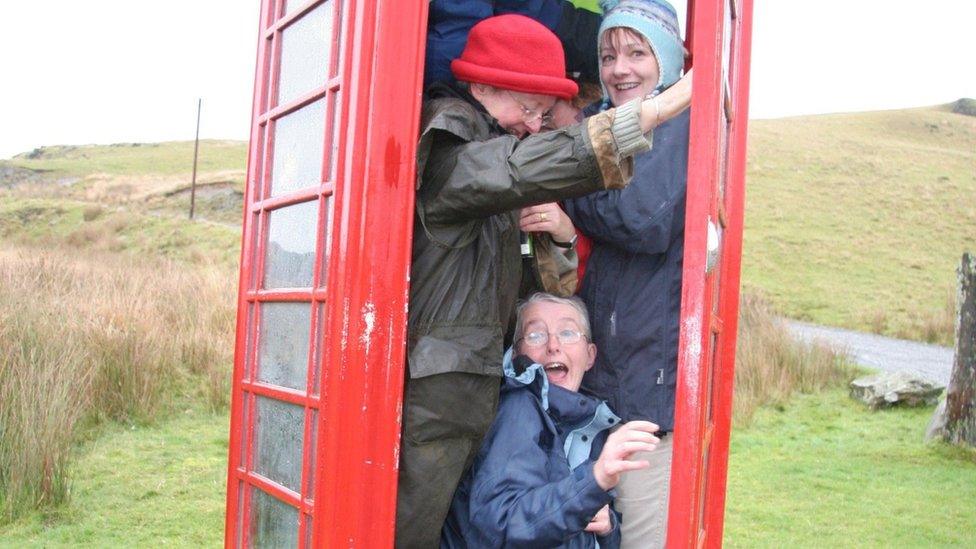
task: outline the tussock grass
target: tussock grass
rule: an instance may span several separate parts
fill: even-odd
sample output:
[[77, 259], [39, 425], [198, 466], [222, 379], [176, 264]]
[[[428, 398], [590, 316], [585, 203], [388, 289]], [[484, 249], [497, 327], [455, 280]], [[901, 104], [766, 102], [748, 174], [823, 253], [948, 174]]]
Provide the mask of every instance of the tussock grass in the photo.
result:
[[812, 393], [845, 384], [855, 377], [857, 371], [844, 352], [821, 343], [806, 343], [793, 338], [781, 319], [775, 315], [767, 300], [755, 293], [743, 293], [740, 303], [733, 410], [733, 420], [737, 426], [749, 425], [757, 409], [764, 406], [783, 407], [794, 393]]
[[86, 253], [125, 252], [144, 257], [160, 257], [207, 266], [213, 263], [220, 263], [228, 269], [234, 269], [240, 252], [240, 227], [203, 220], [188, 221], [185, 217], [122, 207], [109, 209], [102, 206], [74, 200], [25, 197], [14, 194], [6, 197], [0, 191], [0, 240], [32, 248], [66, 247]]
[[213, 411], [227, 407], [233, 346], [235, 279], [231, 270], [214, 265], [201, 267], [160, 260], [154, 261], [116, 254], [96, 254], [74, 259], [66, 248], [42, 251], [23, 249], [0, 249], [0, 521], [9, 520], [31, 509], [59, 504], [67, 497], [69, 482], [66, 473], [71, 451], [83, 430], [108, 420], [136, 424], [152, 423], [180, 404], [202, 402]]

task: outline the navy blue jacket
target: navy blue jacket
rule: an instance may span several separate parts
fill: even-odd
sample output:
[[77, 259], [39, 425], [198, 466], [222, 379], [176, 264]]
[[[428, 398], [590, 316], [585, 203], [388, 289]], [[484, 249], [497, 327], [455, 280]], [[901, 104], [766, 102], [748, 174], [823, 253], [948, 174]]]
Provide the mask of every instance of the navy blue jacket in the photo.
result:
[[580, 293], [589, 310], [594, 342], [599, 350], [595, 365], [584, 377], [583, 390], [605, 400], [624, 421], [651, 420], [666, 432], [673, 430], [674, 401], [677, 364], [688, 159], [689, 110], [653, 130], [653, 149], [635, 156], [635, 175], [630, 185], [623, 190], [603, 191], [563, 202], [566, 211], [578, 229], [594, 241]]
[[[619, 523], [615, 514], [611, 512], [614, 529], [606, 538], [583, 531], [592, 517], [605, 505], [612, 501], [613, 490], [605, 491], [597, 484], [593, 474], [593, 465], [606, 440], [608, 428], [620, 422], [602, 402], [582, 394], [549, 385], [542, 367], [534, 364], [517, 379], [511, 377], [511, 362], [506, 359], [506, 372], [496, 417], [472, 466], [458, 487], [442, 532], [441, 549], [476, 548], [592, 548], [609, 549], [619, 546]], [[569, 467], [571, 461], [581, 463], [574, 468]]]
[[449, 66], [452, 59], [459, 57], [466, 43], [469, 30], [481, 20], [492, 16], [513, 13], [527, 16], [539, 21], [559, 36], [567, 57], [567, 72], [580, 74], [581, 80], [598, 82], [597, 54], [595, 44], [601, 16], [584, 9], [577, 8], [568, 0], [431, 0], [429, 7], [424, 84], [425, 88], [437, 82], [455, 82]]

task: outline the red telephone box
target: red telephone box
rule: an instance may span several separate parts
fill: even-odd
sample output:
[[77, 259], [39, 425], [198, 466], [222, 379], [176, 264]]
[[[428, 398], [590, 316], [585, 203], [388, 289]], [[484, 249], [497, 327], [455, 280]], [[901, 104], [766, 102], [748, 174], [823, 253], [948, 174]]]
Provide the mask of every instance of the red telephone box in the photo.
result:
[[[729, 438], [731, 422], [743, 214], [752, 8], [752, 0], [688, 0], [687, 42], [695, 70], [691, 111], [689, 161], [681, 315], [671, 487], [669, 507], [668, 547], [719, 547], [722, 542]], [[708, 257], [710, 224], [716, 239], [713, 257]]]
[[[245, 200], [228, 474], [225, 546], [390, 547], [393, 540], [415, 170], [427, 0], [262, 0]], [[688, 34], [695, 67], [679, 372], [669, 546], [721, 544], [739, 277], [751, 0], [690, 0]], [[710, 219], [722, 232], [718, 266], [706, 273], [707, 226]]]

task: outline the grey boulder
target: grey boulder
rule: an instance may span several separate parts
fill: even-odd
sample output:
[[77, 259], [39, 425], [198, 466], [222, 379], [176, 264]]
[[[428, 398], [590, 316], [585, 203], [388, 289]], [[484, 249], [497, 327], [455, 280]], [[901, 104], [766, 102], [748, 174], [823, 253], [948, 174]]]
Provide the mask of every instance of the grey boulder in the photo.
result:
[[884, 373], [858, 378], [850, 383], [850, 397], [862, 402], [872, 409], [876, 409], [897, 406], [917, 407], [922, 406], [932, 406], [937, 404], [944, 387], [910, 373], [902, 372]]

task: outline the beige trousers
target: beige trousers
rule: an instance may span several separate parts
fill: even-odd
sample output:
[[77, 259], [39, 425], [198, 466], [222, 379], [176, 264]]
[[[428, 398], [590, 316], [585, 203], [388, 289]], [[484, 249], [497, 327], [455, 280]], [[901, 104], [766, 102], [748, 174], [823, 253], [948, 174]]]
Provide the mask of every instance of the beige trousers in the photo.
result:
[[616, 489], [618, 493], [613, 507], [622, 514], [621, 533], [621, 549], [645, 549], [665, 547], [667, 532], [668, 504], [669, 497], [672, 455], [672, 437], [670, 433], [657, 446], [654, 451], [635, 454], [631, 460], [646, 460], [650, 462], [650, 468], [624, 473]]

